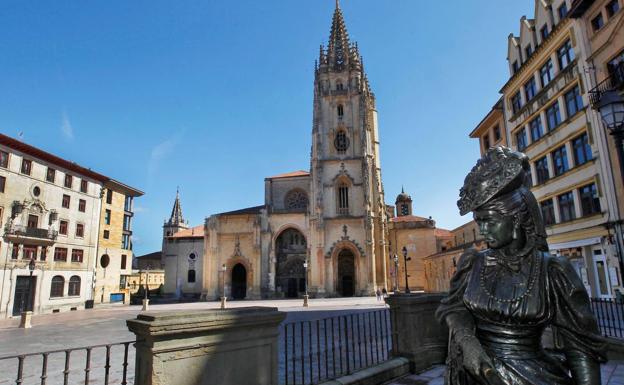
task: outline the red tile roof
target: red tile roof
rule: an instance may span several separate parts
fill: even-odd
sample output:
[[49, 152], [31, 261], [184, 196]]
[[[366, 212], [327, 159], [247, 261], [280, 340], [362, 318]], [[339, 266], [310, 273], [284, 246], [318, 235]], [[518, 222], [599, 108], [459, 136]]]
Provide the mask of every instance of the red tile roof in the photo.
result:
[[287, 173], [280, 174], [266, 178], [269, 179], [278, 179], [283, 178], [296, 177], [309, 176], [310, 174], [308, 171], [301, 170], [295, 171]]
[[200, 225], [188, 229], [182, 230], [172, 235], [171, 238], [203, 238], [204, 234], [204, 225]]
[[436, 228], [434, 232], [434, 235], [440, 237], [453, 237], [453, 233], [450, 231], [445, 229], [437, 228]]

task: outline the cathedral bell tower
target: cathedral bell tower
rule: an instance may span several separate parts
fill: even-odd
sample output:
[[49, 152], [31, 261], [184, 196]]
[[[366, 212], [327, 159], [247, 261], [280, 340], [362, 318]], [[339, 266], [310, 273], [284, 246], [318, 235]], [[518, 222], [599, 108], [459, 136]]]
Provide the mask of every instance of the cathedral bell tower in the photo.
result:
[[337, 0], [327, 47], [321, 46], [318, 60], [315, 67], [311, 167], [310, 227], [311, 231], [310, 254], [312, 258], [312, 285], [317, 284], [317, 289], [330, 295], [365, 295], [373, 293], [376, 287], [385, 287], [386, 223], [384, 199], [379, 156], [379, 142], [375, 98], [368, 81], [357, 43], [350, 42], [343, 15]]
[[170, 218], [164, 223], [163, 228], [163, 238], [171, 236], [177, 232], [188, 228], [188, 224], [183, 217], [179, 194], [179, 188], [176, 192], [176, 196], [172, 210]]

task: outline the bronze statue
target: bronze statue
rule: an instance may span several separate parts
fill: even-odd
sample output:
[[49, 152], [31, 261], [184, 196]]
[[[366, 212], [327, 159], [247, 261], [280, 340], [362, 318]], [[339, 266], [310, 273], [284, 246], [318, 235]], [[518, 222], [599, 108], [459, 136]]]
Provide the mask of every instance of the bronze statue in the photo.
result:
[[[449, 353], [447, 359], [446, 385], [600, 385], [600, 363], [605, 361], [605, 345], [590, 307], [588, 295], [580, 279], [567, 259], [549, 254], [544, 226], [538, 204], [530, 189], [529, 163], [525, 155], [505, 147], [495, 147], [486, 153], [466, 177], [458, 203], [461, 216], [471, 211], [489, 247], [482, 251], [470, 250], [462, 255], [452, 280], [449, 294], [442, 302], [437, 312], [438, 319], [447, 324], [450, 330]], [[544, 351], [541, 342], [543, 331], [548, 326], [552, 327], [562, 354]]]

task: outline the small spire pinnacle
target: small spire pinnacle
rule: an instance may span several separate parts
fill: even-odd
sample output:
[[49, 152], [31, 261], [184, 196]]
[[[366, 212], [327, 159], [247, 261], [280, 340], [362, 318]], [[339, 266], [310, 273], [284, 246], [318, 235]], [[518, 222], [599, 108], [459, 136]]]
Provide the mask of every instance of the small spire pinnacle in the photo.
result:
[[402, 191], [400, 192], [404, 193], [404, 187], [402, 184]]
[[182, 226], [185, 222], [183, 218], [183, 216], [180, 202], [179, 191], [179, 185], [176, 190], [176, 196], [172, 210], [171, 216], [168, 222], [168, 225], [172, 225], [176, 226], [182, 224]]
[[340, 9], [340, 2], [341, 1], [337, 0], [335, 2], [336, 4], [335, 5], [336, 9]]

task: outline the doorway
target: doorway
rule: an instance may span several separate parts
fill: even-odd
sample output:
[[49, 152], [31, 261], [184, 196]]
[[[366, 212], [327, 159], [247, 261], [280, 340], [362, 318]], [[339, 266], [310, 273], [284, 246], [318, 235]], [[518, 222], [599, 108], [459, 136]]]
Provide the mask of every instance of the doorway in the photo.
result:
[[33, 307], [35, 295], [36, 285], [36, 277], [26, 276], [17, 276], [15, 291], [13, 311], [13, 316], [19, 316], [24, 311], [33, 311]]
[[239, 263], [234, 266], [232, 270], [232, 297], [235, 299], [244, 299], [246, 296], [247, 283], [246, 270], [244, 266]]
[[352, 297], [355, 293], [355, 262], [353, 253], [349, 250], [345, 249], [338, 254], [338, 280], [337, 285], [339, 294], [344, 297]]

